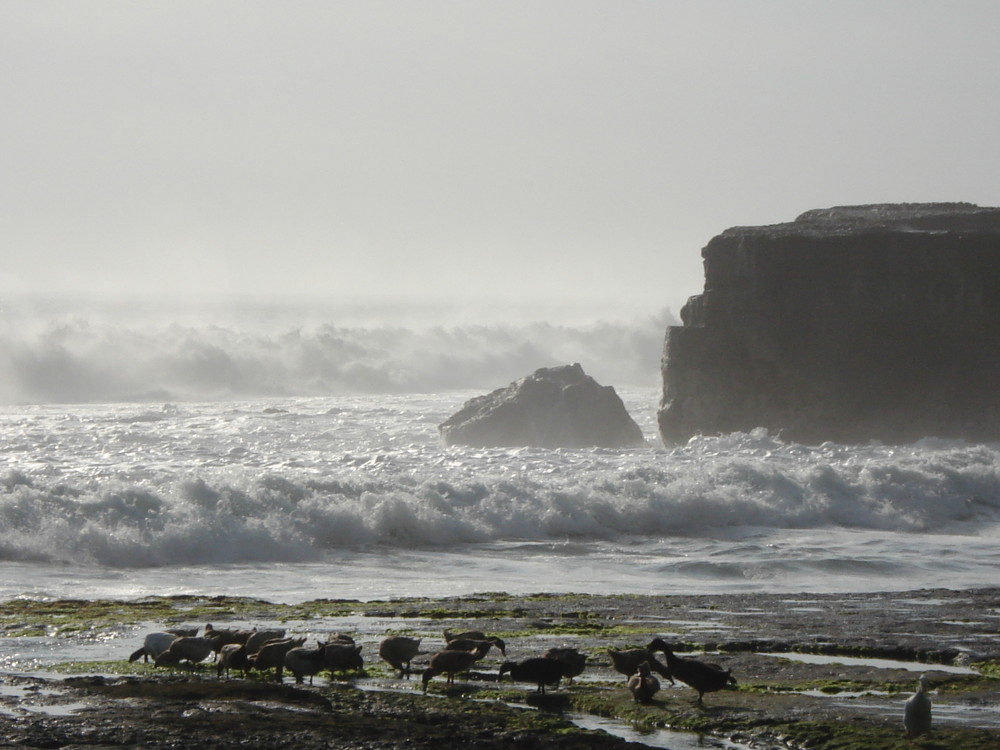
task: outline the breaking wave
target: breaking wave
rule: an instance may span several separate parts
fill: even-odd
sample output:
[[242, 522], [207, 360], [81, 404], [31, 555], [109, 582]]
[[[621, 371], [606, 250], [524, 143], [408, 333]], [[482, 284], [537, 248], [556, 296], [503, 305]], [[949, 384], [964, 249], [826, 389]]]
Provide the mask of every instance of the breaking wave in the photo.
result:
[[226, 309], [224, 315], [180, 315], [169, 311], [139, 312], [126, 306], [101, 311], [63, 306], [41, 310], [16, 308], [0, 311], [0, 401], [7, 403], [60, 403], [217, 400], [251, 397], [430, 392], [459, 388], [497, 388], [542, 367], [580, 362], [588, 373], [604, 384], [655, 384], [665, 328], [674, 321], [669, 311], [627, 320], [548, 323], [512, 320], [478, 323], [465, 317], [460, 310], [439, 310], [435, 315], [403, 308], [362, 321], [356, 311], [324, 310], [307, 314], [260, 307]]
[[[969, 584], [995, 580], [1000, 522], [1000, 445], [927, 439], [911, 445], [798, 445], [762, 431], [691, 439], [686, 445], [664, 449], [655, 435], [662, 335], [672, 315], [617, 317], [594, 310], [541, 323], [498, 309], [490, 316], [464, 314], [452, 307], [379, 311], [323, 307], [304, 317], [302, 308], [232, 307], [189, 315], [131, 305], [103, 308], [65, 305], [0, 308], [0, 499], [0, 560], [13, 577], [6, 591], [72, 590], [79, 571], [90, 570], [105, 588], [141, 592], [169, 586], [177, 570], [179, 588], [216, 587], [219, 566], [246, 566], [250, 586], [270, 574], [269, 593], [304, 592], [305, 581], [362, 573], [334, 588], [365, 587], [371, 596], [429, 586], [426, 570], [450, 590], [471, 586], [532, 591], [557, 579], [582, 590], [662, 590], [774, 586], [797, 590]], [[436, 428], [468, 400], [542, 367], [579, 361], [598, 382], [614, 386], [647, 439], [646, 445], [626, 450], [478, 449], [442, 446]]]
[[[101, 472], [95, 467], [70, 473], [9, 471], [0, 485], [0, 560], [71, 562], [119, 567], [246, 562], [298, 562], [327, 560], [343, 551], [371, 548], [452, 550], [463, 546], [518, 542], [554, 544], [659, 544], [665, 539], [737, 539], [759, 529], [861, 529], [905, 537], [910, 532], [975, 534], [1000, 522], [1000, 447], [924, 443], [908, 448], [824, 446], [813, 448], [783, 442], [762, 432], [692, 440], [688, 445], [669, 451], [652, 447], [627, 451], [574, 451], [445, 449], [434, 444], [428, 441], [348, 451], [342, 444], [329, 454], [301, 453], [284, 468], [246, 466], [246, 456], [221, 444], [218, 457], [171, 469], [142, 463]], [[121, 429], [138, 434], [149, 429], [181, 439], [184, 435], [157, 422], [123, 422]], [[295, 422], [294, 415], [268, 415]]]

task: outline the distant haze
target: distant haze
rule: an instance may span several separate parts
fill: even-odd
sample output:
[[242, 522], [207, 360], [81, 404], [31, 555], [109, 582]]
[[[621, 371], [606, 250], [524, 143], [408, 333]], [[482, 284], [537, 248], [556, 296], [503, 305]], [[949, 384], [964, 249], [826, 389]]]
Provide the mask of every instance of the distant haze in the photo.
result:
[[368, 394], [424, 393], [461, 389], [493, 390], [543, 367], [580, 362], [588, 373], [606, 385], [657, 388], [664, 330], [678, 321], [664, 308], [658, 315], [615, 315], [606, 309], [532, 305], [527, 311], [515, 305], [470, 308], [446, 304], [300, 304], [244, 297], [182, 304], [137, 301], [96, 303], [78, 298], [58, 299], [19, 297], [0, 306], [0, 404], [108, 402], [161, 402]]
[[703, 285], [699, 248], [730, 225], [780, 223], [809, 208], [864, 202], [959, 201], [1000, 206], [1000, 100], [994, 95], [1000, 82], [1000, 2], [986, 1], [627, 0], [318, 2], [72, 0], [39, 2], [9, 0], [0, 5], [0, 242], [0, 294], [27, 293], [210, 298], [234, 294], [346, 298], [599, 303], [673, 312]]

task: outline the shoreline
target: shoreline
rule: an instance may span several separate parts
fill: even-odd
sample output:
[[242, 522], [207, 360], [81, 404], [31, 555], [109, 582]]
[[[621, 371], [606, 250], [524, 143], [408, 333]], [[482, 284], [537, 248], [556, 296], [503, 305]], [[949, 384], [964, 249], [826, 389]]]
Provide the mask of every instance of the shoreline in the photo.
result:
[[[257, 747], [279, 747], [294, 734], [299, 747], [367, 748], [394, 747], [405, 737], [412, 747], [627, 747], [619, 738], [590, 736], [559, 717], [564, 710], [615, 718], [641, 726], [680, 728], [770, 748], [904, 747], [901, 706], [923, 669], [931, 682], [938, 720], [920, 747], [985, 750], [1000, 731], [1000, 588], [932, 589], [874, 594], [536, 595], [515, 596], [497, 592], [458, 597], [372, 601], [319, 600], [293, 605], [230, 597], [150, 597], [129, 601], [62, 601], [11, 600], [3, 603], [0, 625], [8, 653], [31, 639], [48, 639], [55, 654], [65, 645], [107, 642], [106, 658], [42, 665], [38, 670], [0, 670], [0, 729], [29, 748], [71, 743], [95, 731], [108, 732], [102, 747], [233, 747], [252, 733]], [[350, 627], [364, 649], [365, 673], [318, 681], [315, 686], [276, 686], [260, 678], [216, 680], [214, 668], [159, 670], [123, 662], [145, 626], [207, 622], [245, 626], [279, 623], [311, 637]], [[377, 642], [389, 631], [422, 636], [429, 651], [443, 645], [442, 629], [480, 629], [504, 637], [509, 658], [524, 659], [551, 645], [573, 645], [588, 654], [588, 668], [580, 680], [539, 699], [526, 685], [496, 680], [497, 659], [485, 659], [468, 680], [446, 689], [443, 679], [431, 681], [428, 697], [419, 693], [419, 680], [399, 681], [377, 655]], [[646, 645], [653, 636], [669, 640], [680, 655], [712, 652], [712, 660], [733, 671], [739, 686], [706, 696], [704, 707], [696, 707], [690, 687], [665, 685], [648, 707], [635, 704], [607, 659], [607, 649]], [[427, 730], [418, 738], [385, 720], [391, 715]], [[539, 706], [533, 726], [506, 704]], [[359, 735], [329, 737], [330, 722], [355, 726]], [[45, 711], [44, 702], [83, 707], [63, 714]], [[268, 722], [234, 720], [260, 711], [267, 705]], [[424, 721], [429, 712], [439, 719], [433, 732]], [[822, 657], [819, 664], [793, 658], [805, 654]], [[30, 700], [41, 700], [38, 708], [21, 710]]]

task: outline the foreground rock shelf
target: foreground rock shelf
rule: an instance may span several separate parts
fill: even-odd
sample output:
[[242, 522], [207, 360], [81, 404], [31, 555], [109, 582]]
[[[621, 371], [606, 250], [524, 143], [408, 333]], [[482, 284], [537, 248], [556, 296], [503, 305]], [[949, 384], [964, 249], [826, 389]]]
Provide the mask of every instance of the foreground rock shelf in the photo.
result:
[[[0, 747], [123, 747], [182, 748], [239, 746], [320, 748], [447, 747], [490, 748], [628, 748], [620, 738], [583, 732], [560, 716], [564, 711], [615, 717], [641, 725], [683, 728], [766, 748], [904, 748], [900, 708], [923, 670], [932, 682], [936, 727], [919, 747], [980, 750], [996, 747], [1000, 729], [1000, 589], [965, 591], [934, 590], [880, 594], [803, 595], [623, 596], [543, 595], [521, 597], [496, 594], [434, 600], [408, 599], [377, 602], [319, 601], [287, 606], [246, 599], [179, 597], [126, 602], [6, 602], [1, 611], [6, 667], [0, 686]], [[347, 629], [364, 645], [365, 671], [316, 680], [315, 686], [274, 685], [261, 678], [218, 680], [213, 667], [161, 670], [124, 661], [144, 632], [155, 624], [202, 624], [206, 622], [264, 626], [274, 623], [312, 637]], [[542, 698], [526, 685], [496, 680], [498, 661], [489, 657], [452, 688], [435, 679], [427, 696], [420, 695], [419, 680], [401, 680], [376, 657], [376, 644], [389, 631], [423, 636], [428, 651], [443, 644], [442, 629], [480, 629], [503, 636], [510, 658], [521, 659], [557, 644], [573, 645], [589, 654], [589, 666], [580, 679]], [[664, 687], [648, 707], [633, 704], [621, 676], [611, 670], [606, 649], [646, 644], [659, 635], [689, 653], [705, 649], [739, 678], [738, 688], [710, 694], [699, 708], [687, 686]], [[76, 653], [87, 643], [98, 658], [61, 663], [32, 658], [31, 648], [45, 654]], [[515, 711], [506, 704], [532, 704], [543, 711]], [[797, 660], [799, 654], [825, 655], [826, 659]]]

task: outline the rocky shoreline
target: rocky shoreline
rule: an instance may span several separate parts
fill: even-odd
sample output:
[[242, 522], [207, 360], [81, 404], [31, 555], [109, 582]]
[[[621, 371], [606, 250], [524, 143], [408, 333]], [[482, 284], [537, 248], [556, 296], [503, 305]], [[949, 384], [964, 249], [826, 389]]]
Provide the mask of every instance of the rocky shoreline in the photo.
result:
[[[636, 726], [676, 728], [736, 741], [743, 747], [832, 749], [909, 747], [901, 727], [902, 705], [922, 672], [930, 679], [935, 709], [935, 729], [917, 742], [919, 747], [978, 750], [1000, 747], [1000, 589], [928, 590], [879, 594], [745, 594], [693, 596], [481, 595], [430, 600], [408, 599], [373, 602], [319, 600], [296, 605], [230, 598], [168, 597], [126, 602], [4, 602], [0, 616], [5, 665], [22, 645], [47, 638], [56, 654], [60, 644], [106, 642], [106, 657], [0, 671], [0, 748], [202, 748], [206, 747], [305, 748], [618, 748], [646, 746], [579, 728], [564, 717], [571, 712], [613, 717]], [[269, 682], [261, 676], [217, 680], [214, 667], [161, 670], [125, 661], [145, 627], [206, 622], [267, 625], [273, 623], [313, 635], [351, 627], [365, 651], [365, 671], [301, 686]], [[589, 654], [588, 669], [579, 680], [541, 698], [528, 685], [496, 680], [498, 661], [488, 660], [452, 688], [435, 679], [425, 697], [417, 680], [400, 680], [377, 657], [377, 643], [387, 632], [418, 634], [433, 651], [443, 629], [482, 629], [505, 638], [509, 658], [522, 659], [553, 645], [572, 645]], [[674, 644], [678, 652], [707, 652], [737, 677], [738, 687], [706, 696], [704, 707], [695, 705], [690, 687], [665, 685], [649, 706], [634, 704], [621, 676], [611, 669], [606, 649], [644, 645], [657, 635]]]

